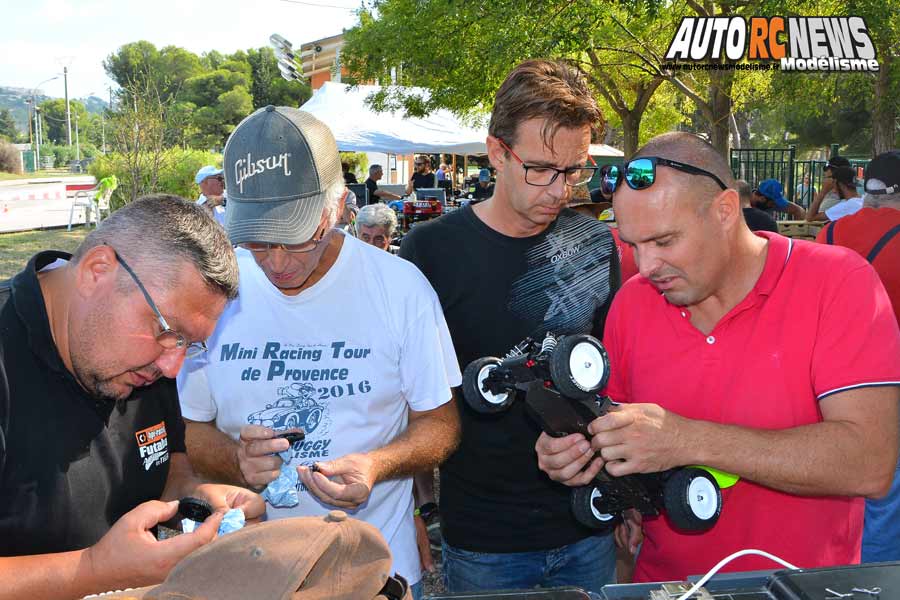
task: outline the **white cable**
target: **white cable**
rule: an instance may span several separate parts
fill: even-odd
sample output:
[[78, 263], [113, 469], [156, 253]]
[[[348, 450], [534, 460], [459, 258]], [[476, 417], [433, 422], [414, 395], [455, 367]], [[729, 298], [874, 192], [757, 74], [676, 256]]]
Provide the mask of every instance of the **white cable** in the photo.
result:
[[798, 567], [782, 559], [764, 551], [755, 549], [744, 549], [728, 556], [720, 561], [695, 584], [686, 592], [675, 600], [687, 600], [723, 567], [736, 558], [747, 555], [758, 555], [769, 559], [780, 564], [786, 568], [796, 570]]

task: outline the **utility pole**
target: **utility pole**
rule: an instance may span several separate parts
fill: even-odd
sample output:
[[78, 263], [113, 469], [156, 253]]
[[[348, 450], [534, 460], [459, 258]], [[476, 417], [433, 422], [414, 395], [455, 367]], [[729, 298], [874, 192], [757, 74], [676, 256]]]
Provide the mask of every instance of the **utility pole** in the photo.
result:
[[71, 115], [67, 83], [67, 67], [63, 67], [64, 85], [64, 89], [66, 108], [67, 139], [67, 145], [72, 146], [72, 138]]
[[75, 129], [76, 151], [76, 160], [81, 161], [80, 154], [79, 131], [78, 126], [78, 114], [76, 110], [75, 117]]
[[40, 132], [40, 126], [39, 109], [35, 104], [34, 108], [35, 114], [35, 142], [36, 140], [35, 149], [35, 171], [40, 170], [40, 145], [41, 141]]
[[33, 101], [26, 99], [25, 101], [28, 106], [28, 117], [29, 139], [29, 144], [33, 146], [32, 126], [33, 114], [32, 116], [33, 110]]

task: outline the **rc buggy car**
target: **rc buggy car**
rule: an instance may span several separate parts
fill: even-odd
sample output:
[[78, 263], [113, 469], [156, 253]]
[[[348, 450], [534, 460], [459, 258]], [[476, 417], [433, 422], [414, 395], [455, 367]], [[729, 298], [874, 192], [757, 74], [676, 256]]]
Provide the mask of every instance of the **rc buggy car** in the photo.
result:
[[[529, 338], [514, 347], [504, 358], [486, 357], [474, 360], [466, 367], [463, 377], [463, 392], [467, 405], [479, 413], [487, 414], [505, 411], [517, 399], [519, 389], [525, 392], [526, 409], [547, 434], [558, 437], [580, 432], [589, 439], [588, 423], [607, 413], [612, 400], [597, 393], [606, 386], [610, 371], [609, 358], [603, 345], [594, 337], [587, 335], [555, 336], [548, 333], [541, 343]], [[672, 524], [683, 531], [705, 531], [716, 523], [722, 508], [722, 497], [717, 477], [728, 475], [703, 467], [682, 467], [658, 473], [612, 477], [604, 467], [589, 485], [572, 489], [571, 508], [577, 520], [588, 528], [609, 531], [622, 521], [624, 511], [633, 508], [647, 516], [657, 515], [664, 509]]]

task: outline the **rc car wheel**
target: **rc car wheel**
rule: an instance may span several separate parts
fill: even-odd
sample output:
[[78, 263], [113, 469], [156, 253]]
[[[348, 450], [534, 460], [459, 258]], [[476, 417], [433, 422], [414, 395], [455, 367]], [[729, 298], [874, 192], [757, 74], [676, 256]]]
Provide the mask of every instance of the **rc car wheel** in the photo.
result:
[[589, 335], [572, 335], [561, 337], [549, 360], [549, 367], [553, 382], [559, 392], [564, 396], [575, 399], [589, 399], [595, 396], [597, 392], [605, 386], [609, 376], [609, 360], [606, 350], [599, 341]]
[[593, 530], [610, 531], [623, 521], [621, 515], [604, 513], [594, 507], [594, 500], [602, 498], [604, 494], [595, 486], [589, 485], [572, 489], [570, 500], [572, 512], [579, 523]]
[[718, 520], [722, 507], [722, 498], [720, 489], [714, 478], [705, 470], [697, 468], [682, 468], [671, 475], [664, 488], [664, 505], [670, 521], [676, 528], [686, 531], [704, 531], [710, 529]]
[[482, 387], [484, 381], [490, 373], [494, 369], [501, 363], [500, 359], [493, 357], [485, 357], [472, 361], [466, 368], [463, 374], [463, 394], [467, 404], [477, 412], [485, 414], [497, 413], [507, 410], [514, 398], [514, 394], [508, 393], [494, 394], [488, 391], [484, 391]]

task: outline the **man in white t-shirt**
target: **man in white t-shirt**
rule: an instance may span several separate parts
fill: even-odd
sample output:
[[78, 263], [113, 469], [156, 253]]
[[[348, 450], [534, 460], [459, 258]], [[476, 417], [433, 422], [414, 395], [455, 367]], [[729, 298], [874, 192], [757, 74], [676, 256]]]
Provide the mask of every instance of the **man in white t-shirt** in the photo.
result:
[[[849, 160], [840, 156], [833, 156], [823, 168], [823, 183], [821, 189], [810, 206], [806, 221], [817, 221], [834, 220], [860, 210], [862, 204], [862, 198], [855, 201], [858, 195], [856, 188], [856, 171], [850, 164]], [[840, 203], [845, 205], [834, 210]], [[854, 200], [848, 204], [844, 204], [849, 200]]]
[[196, 203], [211, 212], [214, 218], [224, 227], [225, 221], [225, 180], [222, 169], [219, 169], [211, 165], [208, 165], [200, 168], [195, 176], [195, 183], [199, 186], [201, 194]]
[[[275, 453], [291, 450], [289, 464], [297, 467], [299, 504], [293, 508], [268, 508], [269, 518], [324, 514], [337, 507], [378, 527], [391, 547], [395, 570], [413, 584], [414, 597], [421, 594], [419, 557], [415, 539], [412, 474], [435, 467], [455, 448], [459, 437], [458, 414], [450, 393], [462, 380], [438, 297], [415, 266], [333, 228], [344, 186], [336, 144], [329, 128], [306, 112], [291, 108], [268, 106], [247, 117], [232, 134], [224, 150], [230, 214], [226, 230], [238, 250], [240, 273], [239, 298], [227, 306], [209, 343], [208, 357], [187, 364], [178, 380], [189, 455], [196, 469], [208, 477], [258, 488], [275, 480], [283, 463]], [[292, 445], [274, 435], [281, 429], [304, 429], [305, 439]]]
[[830, 221], [835, 221], [841, 218], [855, 213], [861, 209], [863, 205], [863, 200], [859, 195], [856, 186], [856, 182], [854, 170], [850, 167], [833, 168], [834, 187], [841, 199], [841, 201], [824, 211], [825, 217]]

